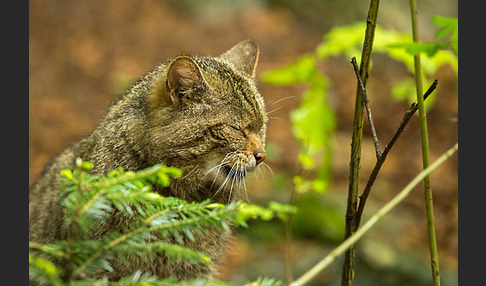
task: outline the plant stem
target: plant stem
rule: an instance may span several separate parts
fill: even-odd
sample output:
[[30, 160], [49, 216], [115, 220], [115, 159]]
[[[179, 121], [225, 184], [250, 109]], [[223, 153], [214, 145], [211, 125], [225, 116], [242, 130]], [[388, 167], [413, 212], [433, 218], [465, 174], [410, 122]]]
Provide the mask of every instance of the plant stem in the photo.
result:
[[[353, 125], [353, 131], [351, 147], [349, 182], [348, 195], [345, 222], [345, 239], [351, 236], [354, 232], [356, 228], [355, 226], [358, 195], [358, 187], [360, 163], [362, 134], [364, 106], [364, 98], [361, 91], [360, 84], [358, 82], [355, 101], [355, 109]], [[361, 58], [360, 69], [360, 75], [363, 82], [363, 86], [367, 85], [369, 66], [371, 56], [379, 5], [379, 0], [371, 0], [367, 18], [367, 23]], [[354, 285], [355, 255], [355, 251], [354, 246], [351, 246], [345, 255], [341, 284], [346, 285]]]
[[450, 157], [458, 150], [458, 142], [454, 146], [447, 151], [432, 164], [427, 168], [422, 171], [411, 181], [390, 201], [384, 206], [374, 215], [360, 228], [352, 235], [350, 236], [306, 273], [289, 285], [292, 286], [299, 286], [304, 285], [311, 281], [315, 276], [329, 265], [340, 255], [354, 244], [378, 222], [382, 218], [405, 198], [406, 198], [413, 189], [427, 176]]
[[[431, 263], [433, 282], [434, 286], [440, 285], [440, 276], [438, 255], [435, 231], [434, 215], [433, 210], [433, 199], [429, 176], [424, 176], [424, 189], [428, 231]], [[427, 168], [429, 165], [429, 149], [427, 125], [426, 112], [424, 102], [422, 95], [422, 75], [420, 54], [416, 54], [414, 58], [415, 80], [420, 124], [422, 151], [423, 169]], [[419, 37], [416, 0], [410, 0], [411, 17], [412, 25], [413, 42], [419, 42]]]
[[[285, 267], [285, 274], [287, 282], [290, 285], [294, 280], [292, 272], [292, 267], [290, 259], [291, 254], [292, 242], [292, 231], [291, 226], [292, 218], [292, 214], [288, 214], [287, 220], [284, 225], [285, 229], [285, 257], [284, 261]], [[291, 194], [289, 202], [289, 205], [294, 206], [297, 195], [297, 192], [294, 187]]]

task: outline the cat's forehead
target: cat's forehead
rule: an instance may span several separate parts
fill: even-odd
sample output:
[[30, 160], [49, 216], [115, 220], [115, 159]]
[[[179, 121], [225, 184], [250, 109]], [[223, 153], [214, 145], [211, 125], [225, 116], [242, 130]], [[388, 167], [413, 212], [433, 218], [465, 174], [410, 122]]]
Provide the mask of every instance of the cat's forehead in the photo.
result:
[[243, 99], [250, 101], [258, 100], [263, 104], [263, 99], [256, 87], [255, 79], [249, 75], [239, 70], [231, 64], [220, 58], [204, 57], [196, 57], [195, 60], [201, 70], [203, 77], [207, 84], [217, 92], [226, 93], [237, 93], [241, 96], [246, 97]]
[[255, 79], [245, 73], [238, 70], [235, 66], [221, 58], [195, 56], [194, 59], [199, 69], [204, 80], [210, 91], [206, 93], [207, 99], [213, 107], [211, 110], [218, 114], [217, 118], [221, 120], [238, 122], [243, 125], [251, 125], [262, 126], [267, 120], [263, 98], [257, 89]]

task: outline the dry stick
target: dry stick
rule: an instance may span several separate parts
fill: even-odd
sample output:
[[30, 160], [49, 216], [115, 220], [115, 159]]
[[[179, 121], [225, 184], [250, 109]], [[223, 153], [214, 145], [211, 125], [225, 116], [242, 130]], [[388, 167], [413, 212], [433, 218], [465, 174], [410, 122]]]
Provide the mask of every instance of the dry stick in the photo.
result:
[[298, 286], [305, 285], [315, 277], [315, 276], [329, 265], [340, 255], [347, 249], [353, 245], [378, 222], [382, 218], [405, 198], [406, 198], [413, 189], [422, 181], [424, 177], [428, 175], [454, 154], [458, 149], [458, 142], [454, 146], [447, 151], [432, 164], [427, 168], [422, 171], [411, 181], [390, 201], [384, 206], [374, 215], [360, 228], [351, 236], [344, 241], [313, 267], [303, 275], [289, 285], [292, 286]]
[[[388, 144], [386, 145], [384, 150], [380, 157], [377, 161], [374, 167], [361, 196], [360, 197], [359, 204], [356, 216], [356, 229], [358, 228], [361, 220], [365, 204], [375, 180], [382, 166], [386, 159], [387, 155], [392, 147], [399, 137], [403, 132], [408, 123], [419, 107], [414, 102], [407, 111], [404, 116], [399, 126], [394, 135]], [[436, 88], [438, 83], [436, 78], [429, 88], [423, 96], [424, 101]]]
[[382, 154], [380, 149], [379, 142], [374, 123], [372, 117], [371, 109], [369, 105], [369, 102], [367, 94], [366, 89], [361, 78], [358, 66], [355, 58], [354, 56], [351, 60], [359, 85], [361, 89], [361, 92], [363, 96], [365, 107], [367, 112], [368, 120], [369, 121], [373, 139], [375, 148], [376, 156], [377, 160], [379, 160]]
[[[363, 120], [364, 107], [363, 98], [361, 94], [361, 89], [357, 86], [355, 101], [355, 108], [353, 124], [353, 129], [351, 147], [350, 163], [349, 182], [345, 220], [345, 240], [355, 232], [355, 220], [358, 203], [358, 187], [360, 163]], [[370, 0], [370, 4], [367, 17], [365, 34], [361, 56], [360, 71], [361, 78], [364, 86], [366, 85], [368, 77], [374, 37], [379, 7], [379, 0]], [[342, 286], [354, 285], [355, 265], [355, 249], [352, 245], [346, 252], [343, 265], [343, 269], [341, 283]]]

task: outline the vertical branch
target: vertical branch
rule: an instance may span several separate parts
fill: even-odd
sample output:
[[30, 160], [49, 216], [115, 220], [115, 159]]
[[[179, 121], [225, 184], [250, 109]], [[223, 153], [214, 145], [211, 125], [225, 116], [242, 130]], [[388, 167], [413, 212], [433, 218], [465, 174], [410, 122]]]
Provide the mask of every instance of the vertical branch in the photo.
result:
[[[363, 122], [364, 104], [364, 99], [358, 82], [355, 103], [355, 109], [353, 125], [353, 131], [351, 147], [350, 169], [347, 205], [345, 220], [345, 240], [355, 232], [356, 215], [358, 202], [358, 188], [361, 148]], [[379, 0], [371, 0], [367, 18], [367, 23], [361, 58], [360, 69], [360, 75], [365, 87], [368, 79], [369, 64], [371, 56], [379, 5]], [[346, 251], [341, 283], [343, 285], [354, 285], [355, 256], [355, 249], [353, 245]]]
[[[429, 176], [424, 176], [424, 189], [426, 209], [430, 252], [431, 258], [431, 263], [433, 282], [435, 286], [440, 285], [440, 277], [438, 256], [436, 240], [433, 207], [433, 202], [432, 193]], [[422, 80], [421, 61], [420, 54], [416, 54], [414, 58], [415, 79], [417, 98], [417, 102], [419, 113], [422, 148], [423, 169], [427, 168], [429, 165], [429, 150], [428, 137], [426, 113], [424, 102], [422, 95]], [[413, 41], [415, 42], [419, 42], [419, 37], [416, 0], [410, 0]]]

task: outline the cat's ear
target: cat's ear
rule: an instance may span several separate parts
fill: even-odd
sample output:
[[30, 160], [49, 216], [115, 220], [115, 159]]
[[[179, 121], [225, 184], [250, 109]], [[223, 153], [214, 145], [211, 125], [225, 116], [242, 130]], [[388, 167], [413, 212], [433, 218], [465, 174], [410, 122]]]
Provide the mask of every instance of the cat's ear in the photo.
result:
[[201, 75], [199, 68], [196, 63], [191, 57], [185, 56], [179, 56], [172, 61], [168, 67], [166, 83], [166, 90], [172, 102], [176, 102], [179, 98], [189, 93], [202, 85], [204, 81]]
[[256, 73], [256, 66], [258, 61], [259, 53], [259, 49], [257, 45], [254, 41], [250, 40], [246, 40], [239, 43], [221, 55], [220, 57], [226, 60], [231, 63], [239, 70], [254, 78]]

